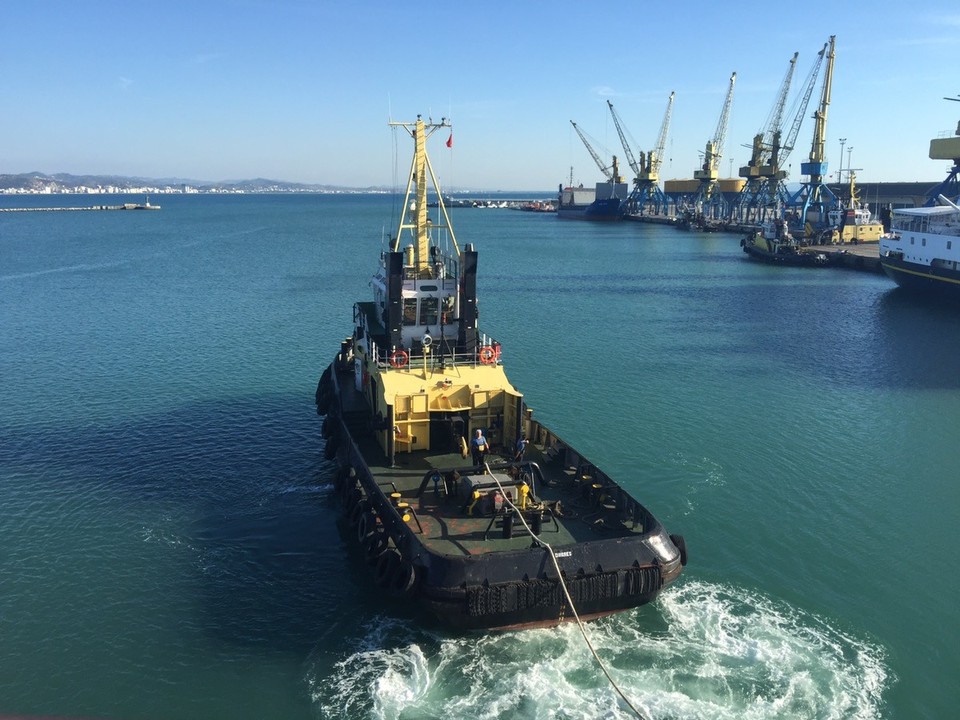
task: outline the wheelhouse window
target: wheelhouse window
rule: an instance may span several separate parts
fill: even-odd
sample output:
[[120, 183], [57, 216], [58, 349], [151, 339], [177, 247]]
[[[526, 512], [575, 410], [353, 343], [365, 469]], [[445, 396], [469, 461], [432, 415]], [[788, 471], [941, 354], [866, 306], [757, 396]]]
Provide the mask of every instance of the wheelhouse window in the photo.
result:
[[438, 298], [432, 297], [426, 297], [421, 300], [420, 305], [420, 320], [419, 325], [424, 326], [437, 325], [438, 309]]
[[417, 317], [417, 298], [404, 298], [403, 303], [403, 326], [411, 326], [416, 325]]

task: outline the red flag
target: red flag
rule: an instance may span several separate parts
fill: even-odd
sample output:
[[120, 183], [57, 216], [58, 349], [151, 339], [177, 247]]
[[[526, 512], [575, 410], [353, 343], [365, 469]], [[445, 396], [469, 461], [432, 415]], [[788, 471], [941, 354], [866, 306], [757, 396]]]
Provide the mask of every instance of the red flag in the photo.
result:
[[452, 148], [453, 143], [453, 139], [452, 132], [451, 133], [447, 141], [446, 140], [446, 145], [448, 148]]

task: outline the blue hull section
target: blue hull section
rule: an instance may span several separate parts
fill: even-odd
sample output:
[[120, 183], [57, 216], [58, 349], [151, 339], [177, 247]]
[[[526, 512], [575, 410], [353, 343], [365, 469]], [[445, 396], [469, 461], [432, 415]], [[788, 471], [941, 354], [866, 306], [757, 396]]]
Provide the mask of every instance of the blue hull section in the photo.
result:
[[597, 200], [588, 205], [582, 206], [560, 205], [557, 212], [559, 218], [598, 221], [612, 221], [621, 220], [625, 214], [624, 203], [620, 199]]

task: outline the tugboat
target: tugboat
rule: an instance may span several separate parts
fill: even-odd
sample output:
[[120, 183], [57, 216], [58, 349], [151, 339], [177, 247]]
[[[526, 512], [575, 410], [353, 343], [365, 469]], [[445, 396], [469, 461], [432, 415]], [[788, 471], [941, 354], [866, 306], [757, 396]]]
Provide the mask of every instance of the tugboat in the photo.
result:
[[884, 232], [883, 224], [874, 218], [867, 204], [861, 203], [858, 191], [856, 187], [856, 177], [854, 171], [849, 171], [849, 184], [848, 191], [850, 200], [848, 204], [828, 211], [828, 227], [820, 232], [820, 238], [823, 244], [842, 244], [849, 243], [853, 244], [879, 241]]
[[778, 218], [764, 223], [762, 227], [741, 240], [741, 248], [752, 259], [772, 264], [807, 267], [825, 267], [830, 265], [831, 261], [827, 254], [805, 247], [790, 234], [786, 220]]
[[[324, 417], [325, 456], [338, 464], [335, 486], [347, 522], [378, 585], [390, 596], [405, 599], [447, 628], [459, 631], [532, 628], [600, 617], [648, 603], [679, 576], [688, 556], [683, 536], [671, 535], [650, 511], [585, 456], [538, 421], [505, 374], [503, 345], [479, 331], [477, 309], [478, 252], [472, 243], [459, 246], [427, 153], [427, 140], [450, 121], [426, 122], [419, 116], [414, 123], [389, 123], [413, 139], [414, 153], [399, 223], [372, 279], [373, 299], [354, 304], [351, 333], [321, 376], [316, 391], [317, 412]], [[441, 200], [431, 218], [426, 203], [428, 180]]]

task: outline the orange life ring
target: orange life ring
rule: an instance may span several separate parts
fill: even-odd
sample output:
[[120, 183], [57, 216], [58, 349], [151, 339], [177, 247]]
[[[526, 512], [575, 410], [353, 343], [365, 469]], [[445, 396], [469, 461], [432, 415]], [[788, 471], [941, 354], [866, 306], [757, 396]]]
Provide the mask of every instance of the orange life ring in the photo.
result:
[[393, 368], [402, 368], [406, 366], [409, 360], [409, 354], [403, 350], [395, 350], [390, 357], [390, 363]]
[[494, 364], [497, 358], [497, 354], [491, 346], [485, 346], [480, 350], [479, 357], [481, 363], [486, 364]]

